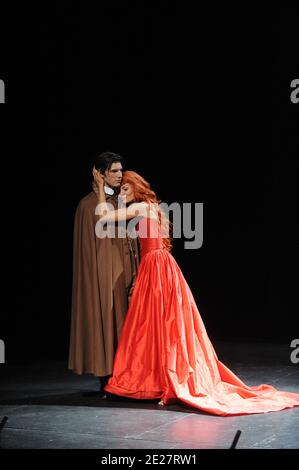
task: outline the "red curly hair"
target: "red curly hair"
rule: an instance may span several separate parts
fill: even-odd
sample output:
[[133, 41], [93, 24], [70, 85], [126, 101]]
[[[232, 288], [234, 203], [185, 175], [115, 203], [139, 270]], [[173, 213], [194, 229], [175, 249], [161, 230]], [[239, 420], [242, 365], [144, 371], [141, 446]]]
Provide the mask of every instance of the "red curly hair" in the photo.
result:
[[133, 171], [125, 171], [123, 175], [122, 185], [128, 183], [132, 185], [134, 193], [134, 198], [135, 202], [145, 202], [149, 204], [153, 204], [157, 206], [159, 220], [162, 234], [163, 238], [163, 242], [164, 248], [170, 251], [172, 247], [171, 238], [169, 235], [170, 223], [169, 219], [166, 215], [161, 209], [159, 205], [161, 201], [157, 197], [155, 192], [151, 188], [150, 184], [141, 176], [137, 173]]

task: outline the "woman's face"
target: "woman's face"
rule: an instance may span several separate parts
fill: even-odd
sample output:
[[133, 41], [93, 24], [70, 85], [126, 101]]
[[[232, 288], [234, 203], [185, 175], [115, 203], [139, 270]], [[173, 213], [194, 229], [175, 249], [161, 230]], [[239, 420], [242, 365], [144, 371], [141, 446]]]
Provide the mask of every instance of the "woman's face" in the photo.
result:
[[124, 183], [121, 187], [120, 196], [124, 201], [127, 204], [133, 201], [134, 201], [134, 195], [133, 186], [129, 183]]

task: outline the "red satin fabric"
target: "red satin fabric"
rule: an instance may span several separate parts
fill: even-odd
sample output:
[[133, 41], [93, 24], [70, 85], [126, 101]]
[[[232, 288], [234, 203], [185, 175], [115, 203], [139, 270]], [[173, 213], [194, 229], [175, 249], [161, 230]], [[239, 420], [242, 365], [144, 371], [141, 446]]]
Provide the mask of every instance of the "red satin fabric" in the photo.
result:
[[[261, 413], [299, 406], [299, 394], [280, 391], [269, 385], [263, 384], [257, 387], [249, 387], [243, 382], [219, 360], [211, 343], [189, 287], [173, 256], [163, 248], [162, 240], [159, 236], [157, 222], [152, 219], [142, 219], [139, 224], [142, 250], [142, 258], [134, 291], [115, 358], [113, 374], [104, 390], [114, 394], [137, 399], [163, 399], [165, 404], [178, 400], [203, 411], [222, 416], [242, 414]], [[152, 230], [151, 237], [145, 232]]]

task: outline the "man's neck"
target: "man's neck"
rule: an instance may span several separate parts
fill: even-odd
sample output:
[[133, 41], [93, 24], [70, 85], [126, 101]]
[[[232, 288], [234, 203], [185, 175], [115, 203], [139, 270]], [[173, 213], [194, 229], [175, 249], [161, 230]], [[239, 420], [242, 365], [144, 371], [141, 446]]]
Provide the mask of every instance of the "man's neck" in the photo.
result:
[[[113, 188], [105, 184], [104, 187], [104, 191], [107, 196], [111, 196], [115, 194], [116, 192], [117, 191]], [[92, 184], [92, 188], [95, 193], [98, 194], [98, 188], [94, 181]]]

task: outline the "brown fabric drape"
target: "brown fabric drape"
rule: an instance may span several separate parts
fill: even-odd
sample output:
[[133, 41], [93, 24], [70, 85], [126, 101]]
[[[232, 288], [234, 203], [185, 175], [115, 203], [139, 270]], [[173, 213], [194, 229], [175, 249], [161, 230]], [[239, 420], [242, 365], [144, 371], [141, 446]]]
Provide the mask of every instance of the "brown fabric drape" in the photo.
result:
[[[89, 373], [99, 376], [104, 376], [112, 373], [114, 356], [128, 307], [128, 299], [130, 298], [135, 281], [139, 262], [139, 252], [137, 240], [117, 237], [113, 238], [98, 238], [95, 233], [95, 227], [99, 217], [94, 214], [97, 203], [97, 196], [93, 191], [80, 201], [75, 214], [73, 252], [73, 273], [72, 306], [69, 363], [68, 367], [78, 374]], [[116, 197], [108, 196], [106, 201], [116, 206]]]

